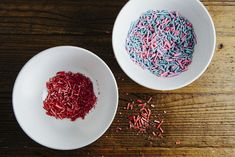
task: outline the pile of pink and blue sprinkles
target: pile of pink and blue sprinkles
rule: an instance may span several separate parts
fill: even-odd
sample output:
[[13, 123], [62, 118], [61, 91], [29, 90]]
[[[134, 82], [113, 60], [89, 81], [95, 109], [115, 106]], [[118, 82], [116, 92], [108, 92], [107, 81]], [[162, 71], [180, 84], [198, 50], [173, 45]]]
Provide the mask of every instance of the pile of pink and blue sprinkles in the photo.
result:
[[158, 11], [149, 10], [141, 15], [138, 20], [132, 22], [131, 26], [128, 33], [125, 46], [128, 53], [132, 61], [136, 63], [144, 69], [148, 69], [150, 72], [159, 77], [170, 77], [175, 76], [187, 70], [189, 65], [191, 64], [195, 45], [197, 44], [196, 37], [193, 27], [189, 20], [179, 14], [178, 12], [174, 11], [169, 12], [166, 10], [156, 10]]

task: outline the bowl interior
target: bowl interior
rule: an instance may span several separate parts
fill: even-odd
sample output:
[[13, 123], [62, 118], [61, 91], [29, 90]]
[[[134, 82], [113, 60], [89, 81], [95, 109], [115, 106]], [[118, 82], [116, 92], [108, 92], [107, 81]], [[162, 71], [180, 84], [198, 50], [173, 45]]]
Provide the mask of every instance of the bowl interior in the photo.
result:
[[[212, 20], [208, 12], [202, 4], [197, 0], [189, 0], [185, 1], [173, 0], [150, 0], [146, 1], [138, 0], [130, 0], [123, 8], [119, 14], [114, 25], [113, 32], [113, 47], [115, 55], [119, 64], [125, 73], [136, 82], [144, 86], [152, 89], [165, 90], [170, 90], [180, 88], [189, 84], [199, 77], [206, 69], [210, 62], [212, 58], [214, 52], [216, 39], [214, 25]], [[180, 14], [188, 19], [193, 25], [195, 33], [197, 37], [197, 44], [194, 51], [192, 64], [189, 66], [189, 70], [186, 71], [177, 76], [169, 78], [160, 78], [153, 75], [148, 70], [144, 70], [130, 60], [129, 56], [125, 49], [125, 42], [131, 23], [132, 22], [138, 19], [140, 15], [150, 9], [154, 10], [158, 10], [179, 11]]]
[[[17, 120], [24, 131], [33, 139], [37, 142], [48, 147], [56, 149], [74, 149], [82, 147], [98, 139], [106, 130], [110, 125], [115, 115], [118, 102], [118, 95], [116, 82], [111, 71], [103, 61], [95, 55], [88, 51], [80, 48], [65, 46], [61, 47], [57, 47], [46, 50], [33, 57], [22, 69], [18, 76], [14, 86], [13, 95], [13, 107]], [[87, 115], [84, 120], [78, 119], [72, 123], [69, 119], [58, 120], [53, 117], [46, 116], [43, 106], [43, 97], [45, 97], [46, 87], [45, 85], [48, 80], [55, 75], [59, 71], [66, 71], [79, 72], [89, 77], [93, 83], [94, 90], [97, 97], [97, 104]]]

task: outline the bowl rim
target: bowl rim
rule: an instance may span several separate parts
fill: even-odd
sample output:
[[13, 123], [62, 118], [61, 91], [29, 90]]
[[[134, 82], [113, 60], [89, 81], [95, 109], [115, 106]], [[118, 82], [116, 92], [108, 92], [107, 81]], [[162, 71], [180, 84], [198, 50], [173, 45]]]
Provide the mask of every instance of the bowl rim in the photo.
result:
[[187, 86], [192, 83], [200, 77], [202, 76], [202, 75], [207, 69], [212, 60], [213, 57], [215, 53], [216, 47], [216, 31], [214, 23], [212, 18], [209, 12], [200, 0], [196, 0], [197, 2], [203, 9], [206, 13], [209, 18], [210, 22], [212, 26], [212, 29], [214, 38], [213, 43], [213, 47], [212, 52], [208, 61], [205, 67], [204, 68], [197, 76], [181, 85], [175, 86], [171, 88], [156, 88], [146, 85], [145, 84], [138, 81], [134, 78], [130, 76], [131, 75], [127, 73], [129, 72], [126, 72], [125, 68], [121, 66], [120, 62], [115, 54], [118, 53], [114, 48], [114, 31], [116, 27], [117, 23], [117, 19], [118, 20], [120, 16], [123, 11], [131, 1], [135, 1], [133, 0], [129, 0], [121, 9], [116, 18], [114, 24], [112, 34], [112, 45], [115, 57], [117, 61], [117, 62], [126, 75], [135, 82], [140, 85], [149, 89], [154, 90], [167, 91], [179, 89], [184, 87]]
[[[88, 50], [80, 47], [74, 46], [65, 45], [63, 46], [57, 46], [45, 49], [46, 50], [41, 51], [35, 55], [30, 58], [23, 66], [20, 70], [16, 78], [13, 86], [12, 95], [12, 102], [13, 112], [18, 123], [20, 127], [24, 132], [27, 136], [37, 143], [45, 147], [56, 150], [72, 150], [82, 148], [96, 141], [97, 140], [108, 130], [112, 123], [116, 115], [118, 106], [119, 98], [119, 93], [117, 83], [115, 78], [114, 75], [109, 67], [99, 56]], [[30, 63], [37, 57], [45, 54], [50, 52], [51, 49], [57, 49], [59, 48], [70, 48], [75, 49], [86, 52], [87, 53], [90, 55], [91, 55], [100, 61], [107, 69], [111, 76], [114, 83], [114, 85], [116, 93], [116, 99], [114, 103], [115, 105], [115, 109], [111, 119], [110, 120], [109, 124], [104, 129], [101, 134], [96, 137], [88, 143], [85, 145], [77, 147], [77, 146], [72, 147], [68, 148], [64, 148], [53, 146], [52, 146], [42, 143], [35, 138], [31, 136], [27, 130], [28, 129], [25, 129], [19, 121], [18, 115], [16, 113], [15, 108], [16, 102], [14, 102], [16, 84], [18, 83], [18, 79], [22, 72], [26, 67], [29, 63]]]

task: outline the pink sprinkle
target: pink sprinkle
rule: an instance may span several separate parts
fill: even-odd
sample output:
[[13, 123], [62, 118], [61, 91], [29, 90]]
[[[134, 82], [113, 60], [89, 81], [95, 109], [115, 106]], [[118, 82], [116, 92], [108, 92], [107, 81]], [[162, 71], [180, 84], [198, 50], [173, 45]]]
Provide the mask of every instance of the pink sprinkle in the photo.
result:
[[165, 30], [168, 31], [171, 29], [168, 27], [166, 27]]
[[180, 32], [177, 30], [174, 31], [175, 36], [178, 36]]
[[151, 96], [147, 102], [148, 103], [150, 103], [152, 99], [152, 98]]
[[129, 121], [129, 127], [132, 128], [134, 127], [133, 123]]
[[156, 133], [154, 132], [151, 133], [155, 136], [156, 136]]
[[128, 103], [126, 109], [129, 110], [130, 108], [130, 103]]
[[149, 42], [149, 31], [147, 34], [147, 42]]
[[130, 110], [133, 110], [133, 104], [130, 104]]
[[160, 123], [160, 121], [156, 120], [153, 121], [156, 123]]
[[157, 36], [156, 33], [153, 33], [152, 36], [154, 42], [154, 38], [155, 40]]
[[166, 76], [168, 76], [168, 72], [165, 72], [160, 75], [165, 77]]
[[156, 55], [154, 58], [154, 62], [156, 65], [157, 66], [158, 66], [157, 61], [158, 56]]
[[149, 108], [148, 110], [148, 119], [150, 119], [151, 114], [151, 110]]
[[142, 103], [142, 100], [138, 99], [135, 101], [138, 103]]
[[191, 63], [191, 60], [184, 60], [185, 63]]
[[166, 59], [167, 62], [169, 62], [173, 61], [173, 59]]
[[174, 57], [177, 57], [181, 55], [181, 53], [178, 53], [174, 54]]
[[184, 69], [184, 67], [181, 62], [182, 61], [178, 61], [179, 66], [183, 69]]

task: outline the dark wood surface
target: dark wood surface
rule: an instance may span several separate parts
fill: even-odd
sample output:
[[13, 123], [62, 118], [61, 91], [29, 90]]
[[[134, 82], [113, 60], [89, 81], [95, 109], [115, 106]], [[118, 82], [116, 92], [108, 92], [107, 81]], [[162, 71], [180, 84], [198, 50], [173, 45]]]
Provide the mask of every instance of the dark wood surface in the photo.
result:
[[[12, 156], [27, 157], [76, 156], [152, 156], [161, 157], [166, 156], [213, 157], [217, 156], [222, 157], [235, 157], [235, 151], [235, 36], [235, 0], [204, 0], [203, 2], [207, 7], [213, 18], [216, 26], [217, 34], [217, 46], [216, 53], [211, 64], [203, 76], [187, 87], [177, 90], [165, 92], [147, 89], [138, 85], [129, 79], [123, 72], [118, 65], [114, 57], [111, 41], [112, 28], [115, 19], [118, 13], [127, 0], [94, 0], [54, 1], [40, 0], [42, 1], [20, 0], [16, 1], [10, 0], [0, 0], [0, 7], [0, 107], [0, 156], [8, 157]], [[22, 66], [33, 56], [44, 49], [60, 45], [72, 45], [82, 47], [90, 50], [98, 55], [109, 65], [117, 80], [119, 88], [120, 98], [118, 112], [115, 119], [110, 128], [102, 137], [92, 144], [88, 146], [77, 150], [69, 151], [57, 151], [46, 148], [32, 141], [22, 130], [17, 123], [13, 113], [11, 99], [13, 84], [16, 77]], [[140, 98], [145, 99], [150, 96], [153, 96], [153, 101], [158, 111], [166, 111], [165, 122], [163, 126], [165, 132], [163, 138], [150, 143], [146, 135], [136, 135], [127, 130], [116, 132], [117, 127], [127, 128], [127, 123], [123, 109], [126, 104], [126, 100]], [[176, 145], [175, 142], [179, 140], [182, 144]]]

